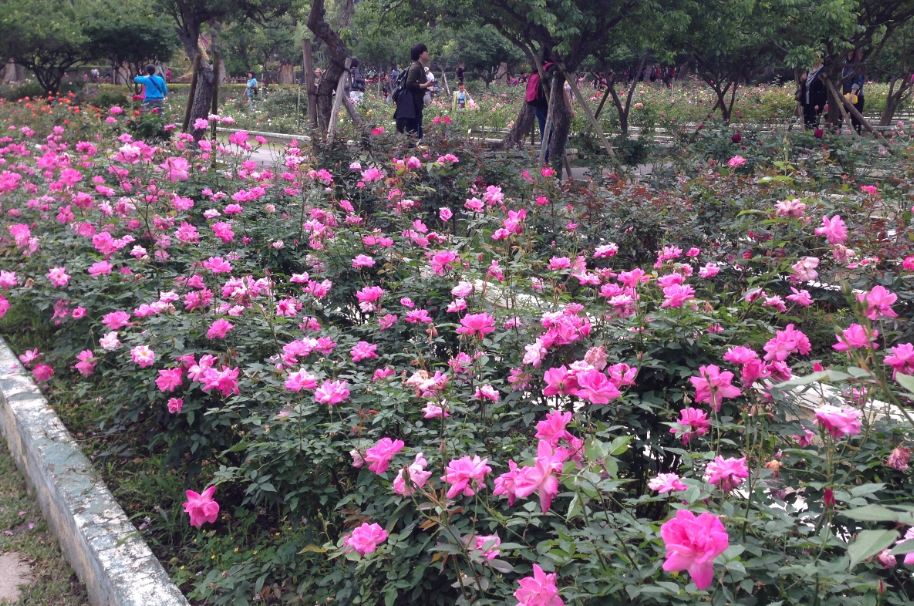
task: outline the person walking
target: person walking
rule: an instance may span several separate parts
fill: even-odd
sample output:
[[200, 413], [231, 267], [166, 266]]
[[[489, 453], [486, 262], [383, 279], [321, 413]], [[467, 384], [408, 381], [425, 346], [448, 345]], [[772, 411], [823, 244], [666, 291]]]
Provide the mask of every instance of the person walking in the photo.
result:
[[350, 65], [350, 89], [349, 96], [354, 105], [358, 105], [363, 99], [366, 87], [366, 83], [365, 78], [360, 69], [358, 59], [353, 58]]
[[148, 112], [160, 112], [167, 97], [167, 85], [163, 77], [156, 74], [156, 68], [152, 65], [148, 65], [145, 70], [147, 75], [137, 75], [134, 79], [134, 83], [144, 86], [144, 97], [142, 103], [142, 110]]
[[253, 71], [249, 71], [247, 74], [247, 78], [245, 90], [245, 95], [249, 106], [253, 111], [255, 100], [258, 95], [258, 82]]
[[425, 44], [419, 43], [411, 48], [411, 58], [413, 62], [409, 67], [404, 88], [394, 101], [396, 105], [394, 116], [398, 133], [415, 134], [420, 140], [424, 134], [422, 126], [425, 92], [433, 83], [427, 80], [425, 69], [425, 65], [429, 60], [428, 50]]

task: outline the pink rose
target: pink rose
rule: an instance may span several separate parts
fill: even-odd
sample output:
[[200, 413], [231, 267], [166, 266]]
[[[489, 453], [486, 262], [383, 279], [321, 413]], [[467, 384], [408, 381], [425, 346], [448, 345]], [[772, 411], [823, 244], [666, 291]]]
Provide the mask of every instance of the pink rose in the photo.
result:
[[697, 588], [701, 590], [708, 588], [713, 580], [713, 560], [729, 547], [729, 538], [726, 529], [718, 517], [710, 513], [703, 513], [697, 516], [690, 511], [681, 509], [677, 511], [675, 516], [661, 526], [661, 536], [665, 544], [666, 558], [662, 570], [669, 572], [688, 571]]
[[209, 486], [201, 493], [197, 493], [191, 490], [185, 492], [187, 500], [183, 505], [184, 510], [189, 516], [190, 524], [195, 527], [200, 527], [205, 523], [215, 523], [220, 509], [219, 505], [213, 498], [215, 491], [215, 486]]
[[344, 544], [364, 556], [375, 551], [379, 545], [387, 540], [388, 534], [381, 526], [376, 523], [369, 524], [367, 522], [354, 529], [350, 535], [344, 540]]

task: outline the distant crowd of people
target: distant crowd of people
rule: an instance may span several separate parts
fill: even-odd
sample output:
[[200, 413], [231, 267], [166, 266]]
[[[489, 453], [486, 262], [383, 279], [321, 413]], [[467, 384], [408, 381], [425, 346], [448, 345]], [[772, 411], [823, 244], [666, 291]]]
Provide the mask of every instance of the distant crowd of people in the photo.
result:
[[[370, 72], [367, 79], [358, 59], [351, 59], [348, 83], [345, 93], [350, 101], [357, 105], [363, 102], [368, 78], [375, 80], [385, 99], [395, 106], [394, 118], [398, 132], [415, 135], [420, 140], [423, 136], [423, 110], [440, 91], [431, 67], [427, 45], [419, 43], [412, 47], [410, 54], [411, 64], [402, 70], [396, 65], [387, 73]], [[823, 63], [819, 61], [811, 68], [800, 73], [795, 99], [801, 111], [804, 125], [807, 129], [819, 128], [822, 114], [828, 110], [828, 93]], [[857, 116], [862, 114], [865, 104], [864, 86], [865, 74], [861, 51], [855, 50], [846, 55], [840, 78], [840, 94], [856, 112], [848, 111], [852, 127], [860, 133], [864, 123]], [[143, 72], [132, 79], [139, 88], [137, 94], [145, 111], [159, 111], [168, 97], [167, 81], [171, 79], [171, 69], [149, 65]], [[525, 88], [525, 100], [535, 115], [542, 137], [547, 137], [545, 121], [548, 113], [548, 96], [538, 70], [515, 77], [505, 73], [505, 79], [511, 83]], [[660, 82], [669, 88], [681, 73], [676, 67], [655, 64], [642, 67], [632, 67], [613, 74], [628, 83], [636, 81]], [[450, 106], [452, 111], [458, 112], [476, 108], [476, 104], [466, 87], [465, 68], [461, 62], [456, 69], [457, 88], [451, 93]], [[249, 70], [244, 80], [244, 99], [250, 108], [254, 108], [260, 93], [260, 85], [254, 72]], [[610, 83], [605, 74], [576, 75], [577, 88], [582, 88], [589, 83], [596, 90], [605, 89]], [[98, 82], [106, 79], [96, 67], [83, 76]], [[566, 82], [564, 91], [566, 106], [572, 107], [570, 84]], [[316, 68], [314, 75], [315, 86], [320, 82], [322, 71]], [[553, 64], [547, 60], [542, 67], [548, 72]]]

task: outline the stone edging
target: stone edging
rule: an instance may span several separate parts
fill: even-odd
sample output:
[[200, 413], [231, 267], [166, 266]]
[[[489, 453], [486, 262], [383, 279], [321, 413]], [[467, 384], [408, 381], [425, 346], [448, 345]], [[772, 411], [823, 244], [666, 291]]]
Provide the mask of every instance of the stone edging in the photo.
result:
[[25, 476], [36, 497], [52, 531], [57, 537], [65, 557], [86, 587], [92, 606], [187, 606], [188, 602], [172, 581], [62, 423], [4, 341], [0, 338], [0, 427], [16, 463]]

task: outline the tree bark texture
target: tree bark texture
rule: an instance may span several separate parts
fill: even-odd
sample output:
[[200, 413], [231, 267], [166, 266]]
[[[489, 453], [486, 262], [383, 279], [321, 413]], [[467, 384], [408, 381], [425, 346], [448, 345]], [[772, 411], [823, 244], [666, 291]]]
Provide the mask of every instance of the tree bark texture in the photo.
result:
[[[344, 71], [341, 75], [337, 85], [336, 91], [332, 106], [326, 138], [328, 143], [332, 143], [335, 137], [338, 124], [338, 114], [342, 101], [346, 95], [347, 82], [349, 77], [348, 71]], [[346, 62], [346, 69], [348, 70], [350, 63], [348, 59]]]
[[329, 61], [329, 65], [322, 75], [317, 87], [315, 104], [317, 123], [317, 127], [321, 133], [327, 133], [330, 124], [333, 105], [333, 95], [341, 76], [345, 69], [345, 61], [349, 54], [346, 46], [338, 32], [334, 31], [325, 18], [325, 0], [313, 0], [308, 20], [308, 27], [315, 36], [319, 40], [325, 45]]
[[192, 131], [193, 136], [196, 142], [205, 135], [207, 129], [194, 129], [193, 125], [196, 120], [200, 118], [207, 118], [210, 113], [211, 108], [216, 85], [216, 75], [213, 66], [206, 58], [202, 58], [197, 73], [197, 84], [191, 104], [191, 109], [189, 119], [189, 127]]
[[188, 100], [182, 125], [182, 132], [188, 132], [190, 123], [190, 118], [193, 104], [192, 102], [196, 90], [198, 79], [198, 74], [201, 58], [198, 53], [192, 62], [191, 81], [188, 96]]
[[[898, 108], [910, 94], [912, 87], [912, 82], [910, 78], [902, 77], [891, 81], [886, 101], [886, 105], [880, 119], [880, 126], [886, 127], [890, 125]], [[896, 89], [895, 87], [900, 81], [900, 86]]]
[[294, 65], [290, 63], [282, 63], [279, 70], [278, 77], [278, 83], [283, 84], [292, 84], [294, 81]]
[[501, 143], [501, 148], [518, 148], [522, 146], [524, 138], [534, 125], [535, 115], [534, 109], [523, 100], [517, 117], [511, 129]]
[[551, 129], [547, 129], [549, 157], [549, 162], [557, 172], [561, 171], [571, 124], [571, 110], [566, 104], [563, 92], [564, 78], [561, 73], [556, 73], [553, 78], [550, 97], [551, 101], [550, 109], [551, 117]]
[[310, 124], [312, 129], [317, 129], [318, 123], [316, 110], [317, 100], [317, 90], [315, 85], [314, 66], [312, 50], [312, 43], [310, 38], [304, 37], [302, 44], [304, 71], [304, 83], [307, 93], [307, 110]]
[[25, 79], [26, 71], [21, 65], [17, 64], [14, 60], [10, 59], [3, 69], [3, 76], [2, 81], [5, 85], [14, 82], [18, 82]]

